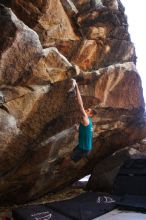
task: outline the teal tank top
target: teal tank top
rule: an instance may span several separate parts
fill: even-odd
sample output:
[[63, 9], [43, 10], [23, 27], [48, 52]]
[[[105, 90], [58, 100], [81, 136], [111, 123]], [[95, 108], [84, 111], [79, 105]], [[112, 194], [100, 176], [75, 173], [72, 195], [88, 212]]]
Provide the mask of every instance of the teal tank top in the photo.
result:
[[80, 122], [79, 131], [79, 148], [83, 150], [88, 150], [88, 151], [92, 149], [92, 141], [93, 133], [92, 120], [91, 118], [87, 118], [89, 119], [89, 125], [85, 126], [81, 123]]

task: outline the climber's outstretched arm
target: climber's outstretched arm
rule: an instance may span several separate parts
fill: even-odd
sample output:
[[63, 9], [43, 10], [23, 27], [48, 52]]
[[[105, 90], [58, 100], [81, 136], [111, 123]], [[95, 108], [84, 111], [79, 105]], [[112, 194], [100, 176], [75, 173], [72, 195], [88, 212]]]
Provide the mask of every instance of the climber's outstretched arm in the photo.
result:
[[76, 89], [77, 103], [78, 101], [79, 108], [82, 115], [82, 122], [84, 126], [85, 124], [85, 126], [89, 124], [89, 121], [88, 116], [85, 109], [84, 108], [83, 102], [79, 88], [77, 82], [75, 88]]

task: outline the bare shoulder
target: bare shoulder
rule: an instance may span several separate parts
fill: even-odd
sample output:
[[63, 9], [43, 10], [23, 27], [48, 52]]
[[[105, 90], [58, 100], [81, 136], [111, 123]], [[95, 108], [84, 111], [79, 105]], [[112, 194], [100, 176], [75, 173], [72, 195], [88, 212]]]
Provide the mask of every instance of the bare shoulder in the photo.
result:
[[89, 119], [87, 115], [87, 114], [83, 116], [82, 119], [82, 124], [85, 126], [89, 125]]

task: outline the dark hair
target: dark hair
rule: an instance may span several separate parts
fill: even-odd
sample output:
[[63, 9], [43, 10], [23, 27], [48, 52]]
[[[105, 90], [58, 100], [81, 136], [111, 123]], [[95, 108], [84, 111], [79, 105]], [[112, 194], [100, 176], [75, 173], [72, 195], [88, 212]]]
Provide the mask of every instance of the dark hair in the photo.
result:
[[93, 109], [91, 109], [91, 111], [93, 115], [97, 115], [97, 112]]

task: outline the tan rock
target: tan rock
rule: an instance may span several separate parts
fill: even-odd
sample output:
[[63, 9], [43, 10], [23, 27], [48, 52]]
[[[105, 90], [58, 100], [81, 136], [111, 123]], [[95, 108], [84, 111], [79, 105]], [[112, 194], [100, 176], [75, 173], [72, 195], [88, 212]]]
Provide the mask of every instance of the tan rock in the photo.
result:
[[123, 40], [124, 41], [114, 40], [109, 40], [107, 37], [104, 41], [102, 40], [86, 40], [70, 42], [71, 41], [61, 41], [57, 42], [52, 46], [56, 46], [61, 53], [66, 57], [67, 57], [70, 62], [75, 64], [79, 66], [82, 70], [87, 71], [95, 70], [100, 68], [105, 67], [114, 63], [123, 63], [131, 60], [135, 60], [135, 49], [133, 43]]
[[[0, 26], [1, 34], [1, 44], [0, 57], [1, 55], [0, 64], [0, 85], [20, 85], [27, 80], [28, 77], [31, 72], [31, 66], [36, 62], [37, 62], [42, 53], [42, 47], [40, 43], [38, 35], [32, 30], [27, 27], [24, 23], [17, 19], [17, 18], [13, 12], [9, 9], [4, 9], [3, 6], [0, 6], [1, 14]], [[3, 15], [2, 11], [4, 11]], [[4, 29], [3, 27], [4, 24]]]
[[134, 108], [144, 108], [144, 104], [143, 93], [141, 85], [141, 81], [136, 69], [135, 65], [132, 63], [125, 63], [123, 64], [119, 64], [110, 66], [106, 68], [100, 70], [99, 73], [101, 75], [95, 86], [95, 96], [99, 101], [100, 99], [100, 105], [106, 107], [133, 109]]
[[61, 0], [52, 0], [35, 1], [37, 2], [31, 1], [18, 0], [14, 1], [12, 6], [15, 12], [19, 18], [20, 18], [36, 31], [39, 34], [41, 42], [45, 45], [58, 39], [67, 40], [78, 40], [79, 38], [75, 33], [68, 17], [60, 1]]
[[[104, 119], [98, 120], [98, 134], [96, 134], [94, 141], [94, 148], [87, 161], [81, 160], [75, 165], [68, 163], [65, 169], [66, 174], [64, 177], [64, 171], [59, 169], [60, 165], [62, 162], [61, 158], [63, 157], [71, 151], [75, 144], [73, 141], [75, 137], [75, 132], [73, 129], [69, 130], [65, 130], [51, 137], [52, 138], [43, 139], [37, 145], [33, 144], [33, 149], [29, 144], [29, 149], [23, 158], [23, 160], [18, 161], [16, 165], [17, 169], [13, 168], [6, 176], [4, 175], [0, 182], [0, 189], [1, 201], [14, 202], [14, 201], [18, 203], [23, 202], [27, 200], [36, 198], [49, 191], [50, 192], [55, 191], [64, 187], [70, 184], [76, 180], [76, 178], [80, 178], [90, 173], [93, 167], [95, 167], [96, 163], [101, 161], [105, 155], [109, 155], [111, 154], [120, 148], [122, 148], [127, 145], [127, 141], [130, 144], [134, 143], [140, 140], [145, 135], [146, 127], [144, 121], [143, 122], [138, 119], [135, 114], [131, 110], [129, 117], [128, 114], [124, 120], [121, 114], [127, 114], [123, 110], [115, 111], [110, 109], [106, 109], [102, 108], [104, 109], [99, 109], [98, 115], [109, 114], [109, 119]], [[16, 189], [17, 195], [19, 194], [19, 197], [17, 197], [15, 192], [11, 190], [11, 188]], [[135, 119], [130, 120], [132, 115], [135, 115]], [[112, 117], [111, 112], [114, 116], [114, 122]], [[19, 184], [19, 188], [17, 187]]]
[[90, 69], [94, 66], [93, 65], [97, 59], [97, 56], [98, 50], [96, 42], [92, 40], [86, 40], [88, 41], [83, 41], [82, 44], [77, 52], [74, 56], [73, 58], [72, 56], [71, 62], [72, 62], [78, 65], [81, 69], [86, 70]]
[[[20, 203], [37, 198], [48, 192], [54, 192], [71, 184], [93, 170], [97, 163], [118, 150], [141, 140], [146, 137], [146, 123], [143, 115], [144, 109], [144, 103], [140, 78], [135, 67], [135, 53], [134, 46], [131, 42], [127, 30], [123, 24], [126, 20], [118, 4], [118, 10], [106, 8], [104, 12], [90, 7], [90, 1], [42, 0], [34, 1], [14, 0], [13, 9], [22, 20], [35, 30], [30, 29], [21, 21], [15, 15], [10, 9], [0, 6], [0, 31], [1, 35], [0, 48], [0, 175], [0, 201]], [[70, 80], [73, 76], [77, 81], [82, 95], [85, 108], [91, 106], [97, 111], [97, 115], [93, 118], [94, 130], [94, 147], [87, 161], [83, 159], [76, 164], [69, 161], [65, 167], [65, 171], [59, 168], [65, 158], [77, 144], [78, 134], [73, 127], [80, 119], [79, 108], [74, 97], [69, 96]], [[79, 13], [73, 17], [73, 2]], [[50, 47], [43, 49], [42, 44]], [[38, 36], [34, 30], [38, 31]]]
[[[134, 46], [131, 42], [127, 28], [128, 24], [125, 16], [117, 1], [111, 1], [106, 3], [107, 9], [102, 11], [93, 9], [91, 11], [90, 1], [79, 1], [63, 0], [60, 2], [59, 0], [51, 1], [53, 0], [31, 2], [27, 3], [23, 0], [15, 0], [13, 3], [13, 9], [16, 13], [18, 17], [22, 19], [26, 24], [34, 29], [39, 35], [41, 42], [44, 47], [48, 47], [52, 46], [57, 47], [60, 52], [70, 61], [80, 66], [84, 70], [89, 70], [96, 69], [117, 63], [131, 61], [135, 63], [136, 58]], [[76, 7], [78, 11], [77, 14]], [[95, 42], [90, 40], [95, 40]]]
[[91, 8], [90, 7], [90, 2], [92, 1], [88, 0], [72, 0], [75, 5], [79, 11], [82, 10], [80, 11], [87, 9]]
[[69, 16], [75, 16], [78, 12], [78, 11], [75, 5], [72, 0], [61, 0], [61, 2], [66, 11]]
[[43, 52], [42, 56], [38, 62], [33, 68], [32, 72], [32, 76], [30, 78], [27, 82], [27, 84], [41, 84], [52, 83], [64, 80], [77, 75], [75, 68], [69, 62], [63, 55], [59, 53], [59, 52], [56, 48], [52, 47], [43, 50]]

